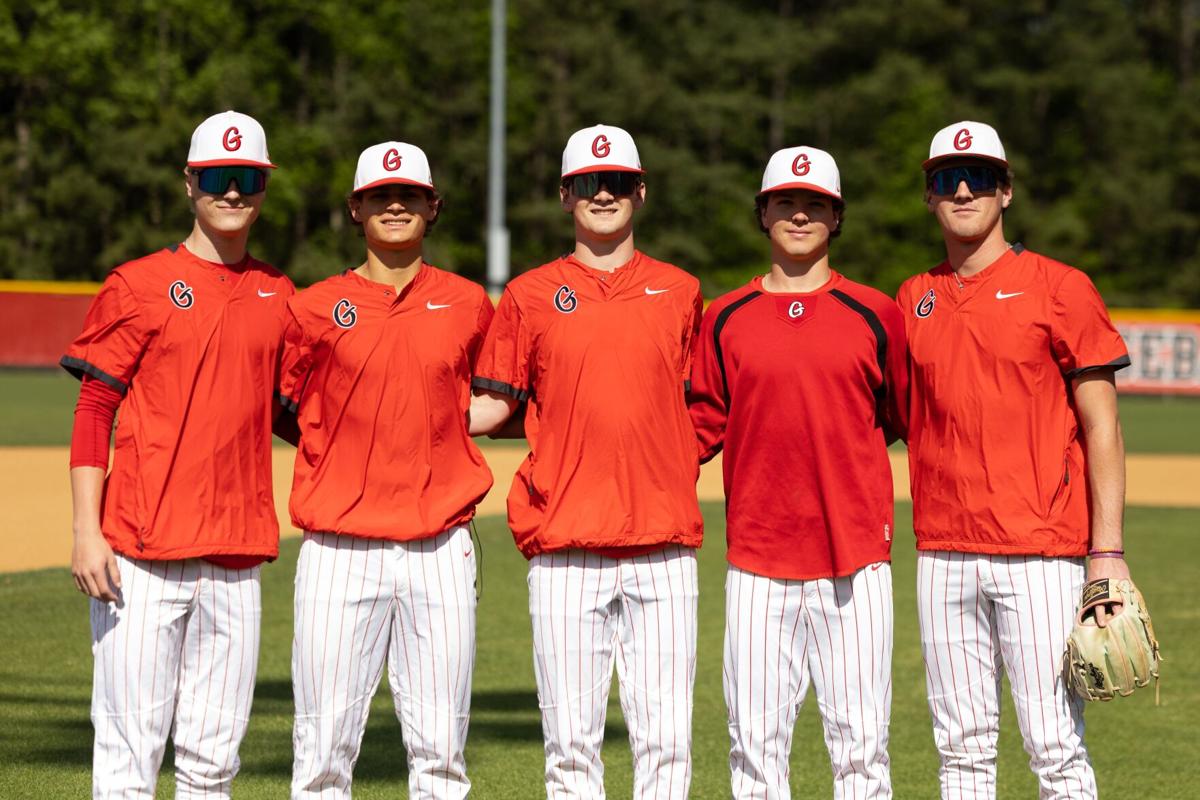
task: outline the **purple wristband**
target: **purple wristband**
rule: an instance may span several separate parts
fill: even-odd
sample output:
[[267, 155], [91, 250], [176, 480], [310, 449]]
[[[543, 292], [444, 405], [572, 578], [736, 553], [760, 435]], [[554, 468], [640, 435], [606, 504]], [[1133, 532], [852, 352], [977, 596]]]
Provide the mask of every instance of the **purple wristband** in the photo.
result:
[[1089, 558], [1095, 559], [1096, 558], [1124, 558], [1124, 553], [1123, 549], [1118, 551], [1101, 551], [1089, 552]]

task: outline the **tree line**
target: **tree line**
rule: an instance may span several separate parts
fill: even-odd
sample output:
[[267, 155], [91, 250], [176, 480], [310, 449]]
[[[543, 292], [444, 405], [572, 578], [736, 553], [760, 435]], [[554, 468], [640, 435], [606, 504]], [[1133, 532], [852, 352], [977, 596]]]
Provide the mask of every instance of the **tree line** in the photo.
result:
[[[1016, 200], [1005, 221], [1009, 238], [1088, 271], [1112, 305], [1200, 306], [1200, 90], [1195, 79], [1200, 0], [812, 0], [611, 0], [603, 4], [510, 0], [508, 9], [507, 206], [514, 274], [570, 250], [573, 229], [556, 202], [561, 150], [571, 131], [600, 121], [633, 132], [647, 170], [648, 199], [636, 232], [640, 248], [698, 274], [710, 296], [765, 270], [767, 245], [753, 219], [753, 198], [769, 153], [783, 146], [810, 144], [831, 151], [840, 165], [847, 204], [845, 234], [833, 245], [834, 268], [886, 291], [942, 258], [939, 234], [923, 203], [921, 164], [934, 131], [961, 118], [990, 122], [1004, 139], [1016, 177]], [[109, 0], [103, 4], [64, 0], [7, 1], [0, 15], [0, 93], [5, 109], [0, 150], [0, 278], [99, 279], [116, 264], [182, 238], [190, 224], [181, 173], [192, 128], [211, 113], [233, 107], [263, 121], [277, 165], [251, 249], [305, 285], [360, 261], [363, 248], [344, 210], [359, 150], [387, 138], [413, 142], [428, 153], [446, 208], [426, 247], [430, 262], [484, 280], [490, 19], [489, 1], [231, 0]]]

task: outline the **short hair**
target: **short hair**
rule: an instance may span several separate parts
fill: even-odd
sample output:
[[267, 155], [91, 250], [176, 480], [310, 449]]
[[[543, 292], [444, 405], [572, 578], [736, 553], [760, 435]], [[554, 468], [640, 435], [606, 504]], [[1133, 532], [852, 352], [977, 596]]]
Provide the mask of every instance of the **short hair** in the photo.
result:
[[[762, 215], [766, 208], [770, 192], [756, 196], [754, 210], [755, 220], [761, 232], [769, 238], [769, 231], [762, 221]], [[845, 203], [841, 199], [830, 197], [838, 220], [837, 227], [830, 234], [831, 240], [841, 235], [845, 217]]]

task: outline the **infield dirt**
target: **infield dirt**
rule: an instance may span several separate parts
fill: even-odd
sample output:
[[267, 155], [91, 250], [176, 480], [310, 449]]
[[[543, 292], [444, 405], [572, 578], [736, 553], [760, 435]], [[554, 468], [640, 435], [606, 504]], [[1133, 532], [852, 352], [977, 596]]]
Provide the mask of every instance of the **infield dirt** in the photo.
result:
[[[12, 572], [69, 565], [71, 541], [71, 501], [68, 479], [68, 447], [9, 447], [0, 449], [0, 476], [5, 522], [4, 545], [0, 561], [0, 572]], [[1200, 507], [1200, 455], [1127, 455], [1127, 502], [1131, 505], [1170, 507]], [[483, 451], [496, 479], [492, 489], [478, 508], [479, 515], [504, 515], [506, 496], [514, 473], [526, 453], [517, 447], [485, 447]], [[284, 537], [298, 534], [287, 516], [287, 498], [290, 487], [294, 450], [282, 446], [273, 450], [276, 505]], [[723, 496], [720, 456], [702, 468], [697, 490], [701, 500], [722, 500]], [[909, 498], [907, 461], [902, 451], [892, 454], [893, 479], [897, 501]]]

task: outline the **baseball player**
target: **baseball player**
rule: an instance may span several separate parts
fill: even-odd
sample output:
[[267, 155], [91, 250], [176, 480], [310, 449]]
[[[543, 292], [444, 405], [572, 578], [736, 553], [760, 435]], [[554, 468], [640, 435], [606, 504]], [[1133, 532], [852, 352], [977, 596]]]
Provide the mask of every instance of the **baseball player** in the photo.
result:
[[290, 502], [291, 519], [305, 534], [297, 567], [292, 669], [295, 700], [293, 798], [348, 798], [371, 701], [385, 664], [408, 755], [410, 798], [463, 798], [470, 788], [464, 758], [475, 644], [476, 560], [468, 527], [478, 503], [492, 486], [492, 475], [465, 428], [472, 370], [494, 310], [481, 286], [423, 262], [421, 243], [442, 208], [424, 151], [410, 144], [392, 141], [368, 147], [359, 158], [348, 206], [366, 241], [366, 261], [301, 292], [289, 303], [280, 392], [297, 418], [301, 435]]
[[829, 153], [812, 147], [790, 147], [774, 153], [767, 165], [755, 204], [759, 225], [771, 242], [770, 272], [715, 300], [704, 315], [694, 360], [689, 405], [704, 461], [722, 450], [728, 537], [724, 687], [730, 722], [732, 789], [734, 798], [790, 798], [789, 759], [794, 722], [811, 681], [814, 686], [833, 768], [835, 798], [890, 798], [891, 792], [887, 746], [891, 700], [892, 582], [889, 562], [893, 525], [893, 491], [887, 443], [905, 432], [907, 370], [903, 323], [892, 299], [830, 269], [829, 242], [839, 234], [844, 208], [838, 168]]
[[[92, 794], [98, 798], [153, 798], [168, 733], [173, 733], [177, 798], [229, 796], [250, 711], [258, 658], [260, 610], [259, 563], [277, 556], [278, 526], [272, 496], [270, 449], [278, 352], [291, 282], [276, 270], [247, 255], [247, 238], [263, 202], [271, 164], [263, 128], [251, 117], [230, 110], [206, 119], [192, 134], [184, 184], [195, 218], [193, 229], [183, 242], [116, 268], [108, 277], [60, 364], [82, 381], [70, 454], [75, 529], [71, 568], [78, 589], [89, 596], [95, 668], [91, 717], [95, 728]], [[112, 470], [106, 477], [109, 441], [117, 408], [120, 412]]]
[[1095, 779], [1084, 742], [1081, 703], [1069, 695], [1059, 672], [1084, 578], [1129, 578], [1122, 551], [1124, 460], [1113, 375], [1130, 360], [1096, 289], [1084, 273], [1005, 241], [1002, 215], [1013, 199], [1012, 178], [1003, 146], [994, 128], [967, 120], [942, 129], [933, 138], [925, 169], [927, 206], [942, 228], [948, 259], [902, 284], [897, 297], [907, 328], [910, 350], [911, 409], [909, 453], [918, 555], [918, 607], [935, 741], [941, 758], [941, 789], [943, 798], [994, 798], [1001, 668], [1007, 672], [1026, 749], [1043, 798], [1095, 798]]
[[526, 401], [525, 430], [531, 448], [508, 494], [508, 521], [519, 549], [530, 560], [529, 583], [535, 667], [545, 740], [547, 797], [604, 798], [600, 751], [614, 656], [633, 753], [635, 797], [684, 798], [688, 793], [696, 630], [697, 575], [694, 548], [701, 544], [702, 526], [695, 490], [699, 462], [683, 393], [701, 307], [698, 280], [675, 267], [652, 259], [634, 248], [633, 222], [647, 195], [634, 139], [621, 128], [599, 125], [574, 132], [563, 153], [560, 195], [563, 210], [574, 218], [575, 251], [513, 279], [503, 294], [477, 367], [470, 413], [471, 433], [492, 432]]

